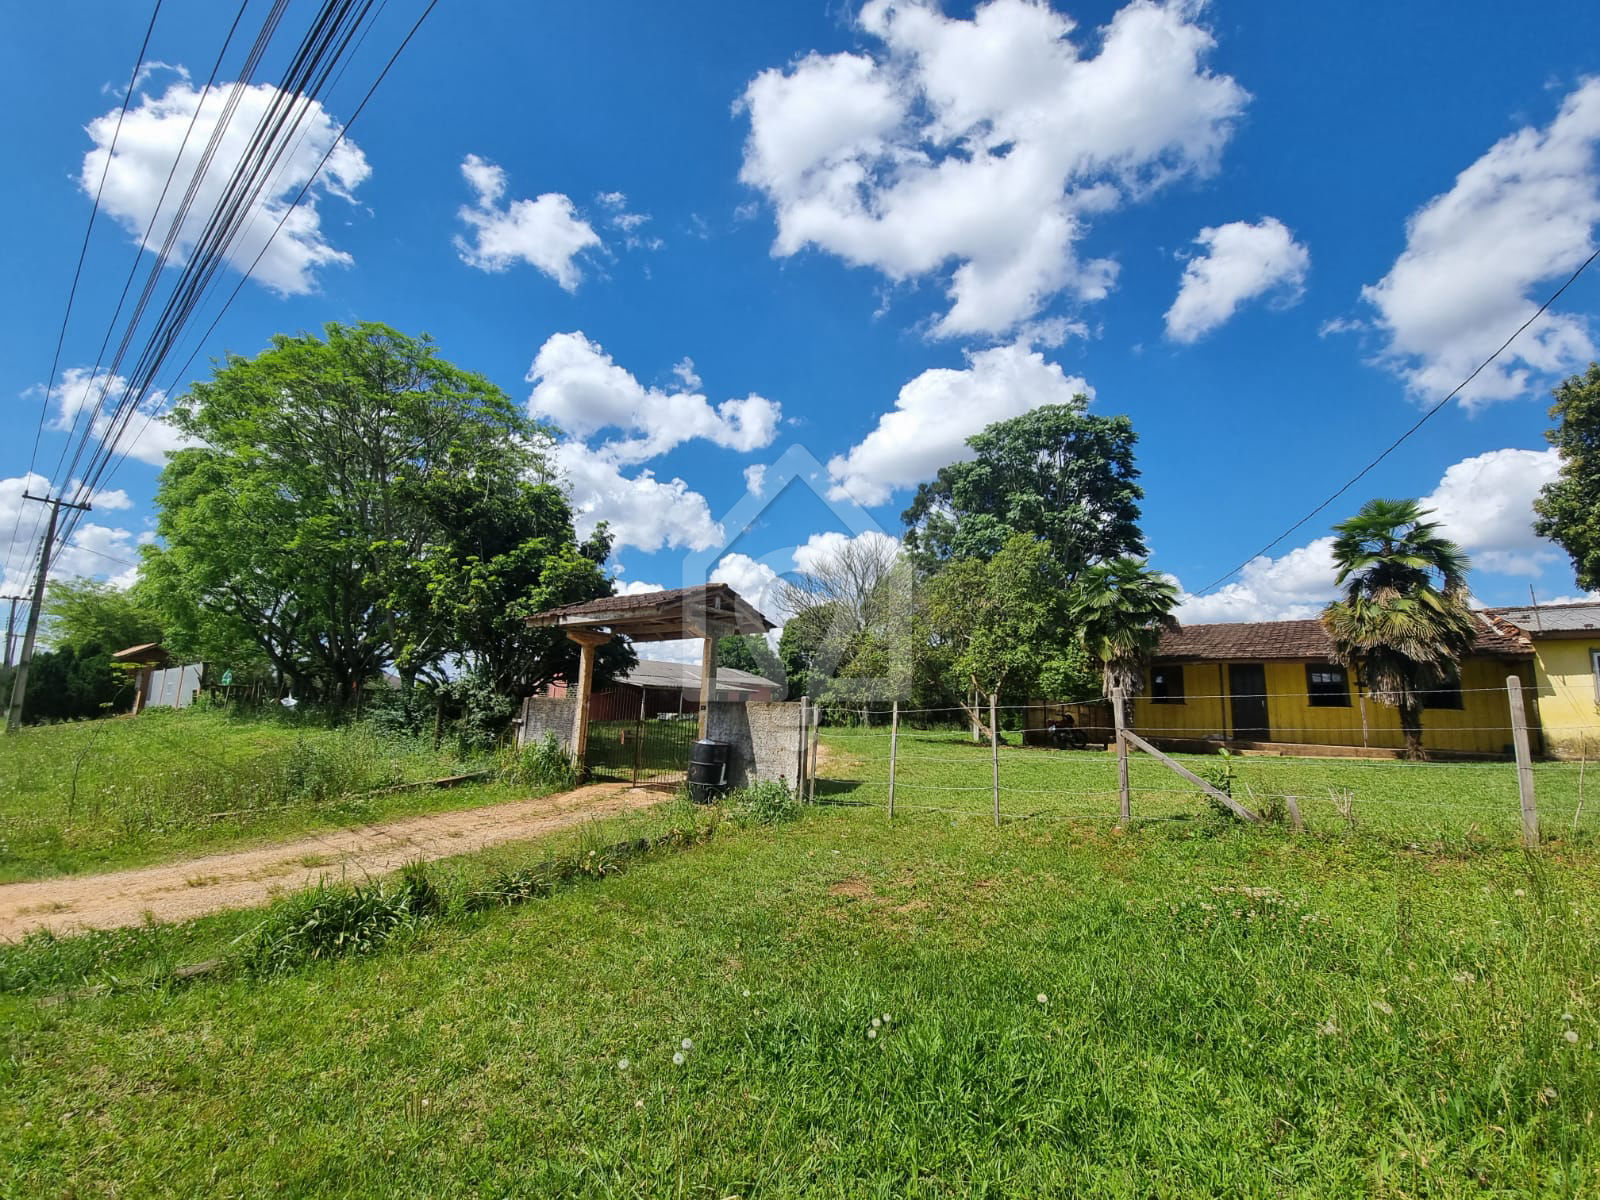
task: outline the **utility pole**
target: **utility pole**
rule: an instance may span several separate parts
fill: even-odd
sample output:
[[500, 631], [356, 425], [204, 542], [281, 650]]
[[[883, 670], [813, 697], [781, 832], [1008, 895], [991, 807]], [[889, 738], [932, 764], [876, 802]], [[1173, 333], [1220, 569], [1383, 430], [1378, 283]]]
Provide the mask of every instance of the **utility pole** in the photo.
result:
[[45, 532], [40, 548], [37, 576], [20, 656], [14, 679], [11, 698], [7, 713], [6, 732], [11, 735], [20, 728], [28, 673], [33, 654], [39, 620], [43, 604], [51, 556], [60, 509], [64, 507], [87, 512], [92, 510], [89, 503], [73, 503], [61, 498], [38, 497], [24, 492], [22, 499], [45, 503], [50, 509]]
[[9, 609], [6, 627], [6, 635], [4, 655], [4, 666], [8, 669], [13, 665], [14, 657], [14, 631], [17, 602], [26, 601], [29, 597], [25, 595], [12, 594], [10, 595], [0, 595], [0, 600], [9, 601]]

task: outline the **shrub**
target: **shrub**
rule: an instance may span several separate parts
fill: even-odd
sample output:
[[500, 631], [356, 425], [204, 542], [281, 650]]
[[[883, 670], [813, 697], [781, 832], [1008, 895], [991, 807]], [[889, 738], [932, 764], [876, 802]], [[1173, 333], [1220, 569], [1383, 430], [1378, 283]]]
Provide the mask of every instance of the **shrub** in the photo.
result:
[[726, 806], [730, 814], [738, 823], [773, 825], [793, 820], [800, 814], [801, 803], [785, 782], [778, 780], [768, 780], [757, 782], [732, 792], [727, 799]]
[[577, 781], [569, 755], [552, 734], [547, 734], [543, 740], [507, 754], [501, 770], [502, 777], [515, 784], [542, 788], [555, 791], [572, 789]]

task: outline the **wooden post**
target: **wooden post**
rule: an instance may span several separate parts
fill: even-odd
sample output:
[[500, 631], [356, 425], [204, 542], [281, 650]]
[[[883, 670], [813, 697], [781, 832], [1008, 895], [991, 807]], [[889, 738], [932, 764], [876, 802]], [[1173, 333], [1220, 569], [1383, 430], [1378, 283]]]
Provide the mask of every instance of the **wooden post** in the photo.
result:
[[800, 702], [800, 715], [797, 748], [796, 796], [804, 795], [809, 774], [808, 767], [807, 741], [809, 734], [809, 698], [802, 695]]
[[598, 647], [611, 641], [611, 634], [593, 630], [569, 629], [566, 636], [580, 646], [580, 664], [577, 685], [577, 702], [574, 712], [570, 749], [574, 768], [581, 778], [584, 768], [589, 728], [595, 653]]
[[994, 821], [997, 828], [1001, 825], [1000, 809], [999, 746], [997, 716], [997, 693], [990, 694], [990, 728], [992, 759], [992, 777]]
[[811, 707], [811, 717], [810, 772], [808, 784], [808, 802], [815, 803], [815, 788], [819, 765], [819, 745], [820, 703], [814, 701]]
[[891, 737], [888, 782], [888, 816], [891, 821], [894, 816], [894, 809], [898, 728], [898, 718], [899, 714], [898, 699], [893, 701], [891, 720]]
[[1262, 818], [1241, 804], [1230, 795], [1218, 789], [1159, 750], [1131, 730], [1124, 730], [1121, 736], [1125, 743], [1152, 756], [1164, 766], [1218, 801], [1237, 817], [1259, 824]]
[[715, 697], [717, 668], [718, 664], [717, 641], [716, 637], [706, 636], [703, 641], [700, 694], [699, 721], [699, 739], [705, 739], [708, 735], [708, 723], [710, 706]]
[[1116, 743], [1119, 804], [1118, 824], [1126, 828], [1131, 821], [1131, 796], [1128, 754], [1128, 744], [1125, 733], [1124, 691], [1120, 688], [1113, 688], [1112, 697], [1113, 718]]
[[1539, 844], [1539, 830], [1526, 716], [1523, 703], [1522, 683], [1519, 677], [1512, 675], [1506, 680], [1516, 763], [1522, 825], [1522, 843], [1527, 848], [1536, 848]]

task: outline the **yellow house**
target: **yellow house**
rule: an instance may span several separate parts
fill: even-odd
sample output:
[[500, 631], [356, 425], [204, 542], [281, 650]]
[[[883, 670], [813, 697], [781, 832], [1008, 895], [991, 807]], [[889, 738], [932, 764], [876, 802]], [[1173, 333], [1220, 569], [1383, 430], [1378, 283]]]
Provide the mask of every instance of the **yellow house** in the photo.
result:
[[1488, 611], [1499, 623], [1515, 627], [1531, 642], [1540, 720], [1549, 753], [1565, 756], [1588, 756], [1600, 752], [1600, 602], [1495, 608]]
[[[1332, 661], [1332, 645], [1319, 620], [1187, 625], [1164, 635], [1134, 706], [1134, 730], [1153, 741], [1201, 749], [1224, 744], [1305, 753], [1379, 754], [1405, 746], [1397, 710], [1368, 697], [1352, 674]], [[1446, 754], [1499, 755], [1512, 752], [1507, 677], [1517, 675], [1529, 693], [1528, 718], [1538, 753], [1538, 716], [1531, 701], [1535, 678], [1534, 647], [1516, 626], [1480, 612], [1480, 629], [1473, 653], [1461, 662], [1457, 680], [1425, 697], [1424, 749]]]

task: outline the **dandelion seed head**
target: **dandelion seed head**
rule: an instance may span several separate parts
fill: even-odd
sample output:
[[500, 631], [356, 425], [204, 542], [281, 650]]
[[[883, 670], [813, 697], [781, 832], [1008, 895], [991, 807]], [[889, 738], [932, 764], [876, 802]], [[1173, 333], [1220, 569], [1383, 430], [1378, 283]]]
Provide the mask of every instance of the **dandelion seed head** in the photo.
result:
[[618, 1059], [617, 1067], [619, 1071], [626, 1072], [630, 1066], [630, 1060], [625, 1057]]
[[1048, 1004], [1048, 995], [1042, 992], [1037, 995], [1037, 1002], [1042, 1005]]
[[878, 1035], [877, 1029], [873, 1028], [869, 1028], [867, 1031], [867, 1036], [869, 1040], [875, 1039]]
[[685, 1055], [681, 1052], [674, 1052], [672, 1059], [674, 1065], [681, 1066], [685, 1063]]
[[882, 1017], [882, 1022], [886, 1025], [891, 1023], [892, 1019], [891, 1015], [888, 1013], [884, 1013]]
[[1569, 1024], [1573, 1022], [1575, 1018], [1570, 1012], [1564, 1012], [1561, 1018], [1564, 1022]]
[[685, 1037], [681, 1042], [681, 1046], [682, 1050], [687, 1051], [691, 1050], [693, 1047], [692, 1039]]
[[1526, 896], [1525, 889], [1519, 888], [1514, 890], [1514, 896], [1518, 898], [1522, 898]]
[[1579, 1034], [1574, 1030], [1569, 1029], [1564, 1032], [1563, 1036], [1567, 1043], [1576, 1045], [1579, 1040]]
[[748, 998], [751, 994], [750, 990], [747, 988], [743, 990], [743, 997]]
[[874, 1016], [871, 1021], [871, 1026], [875, 1029], [880, 1028], [882, 1024], [881, 1018]]

